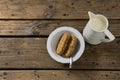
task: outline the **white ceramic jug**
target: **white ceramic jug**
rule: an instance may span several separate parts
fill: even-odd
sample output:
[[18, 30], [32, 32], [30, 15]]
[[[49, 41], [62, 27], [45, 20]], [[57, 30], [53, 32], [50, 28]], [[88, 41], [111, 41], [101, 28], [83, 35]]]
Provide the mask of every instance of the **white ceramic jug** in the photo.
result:
[[[96, 45], [96, 44], [100, 44], [102, 42], [110, 42], [114, 40], [115, 38], [113, 34], [108, 30], [109, 22], [108, 24], [108, 19], [104, 16], [99, 14], [95, 14], [89, 11], [88, 12], [89, 18], [90, 18], [88, 22], [83, 31], [83, 36], [84, 38], [88, 43]], [[106, 36], [109, 38], [104, 37]]]

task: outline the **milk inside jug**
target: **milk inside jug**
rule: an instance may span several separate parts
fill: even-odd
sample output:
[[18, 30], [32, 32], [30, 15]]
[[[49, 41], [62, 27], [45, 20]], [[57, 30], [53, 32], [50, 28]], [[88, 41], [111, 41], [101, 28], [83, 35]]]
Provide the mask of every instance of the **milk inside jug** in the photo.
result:
[[90, 20], [89, 23], [91, 24], [91, 28], [96, 31], [101, 31], [105, 29], [107, 25], [106, 24], [105, 18], [104, 20], [101, 16], [94, 15], [96, 14], [89, 13]]

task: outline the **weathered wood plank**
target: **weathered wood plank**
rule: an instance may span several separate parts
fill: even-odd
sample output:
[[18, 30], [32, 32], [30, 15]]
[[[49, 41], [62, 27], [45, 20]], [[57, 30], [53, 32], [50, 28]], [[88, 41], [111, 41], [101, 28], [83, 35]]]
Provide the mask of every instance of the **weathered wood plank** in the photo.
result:
[[19, 70], [11, 71], [2, 71], [4, 70], [0, 71], [0, 80], [14, 80], [12, 79], [17, 80], [119, 80], [120, 78], [120, 71], [78, 71], [80, 70], [76, 71], [71, 71], [67, 70], [69, 71], [57, 70], [36, 70], [38, 71], [33, 70], [29, 70], [25, 71], [26, 70], [17, 71]]
[[[33, 68], [56, 69], [64, 69], [68, 68], [68, 65], [64, 65], [55, 61], [49, 56], [47, 52], [46, 45], [47, 38], [0, 38], [0, 66], [1, 70], [3, 68]], [[86, 43], [86, 48], [84, 53], [78, 61], [73, 64], [73, 69], [120, 69], [120, 52], [119, 54], [120, 46], [120, 38], [117, 38], [116, 40], [110, 43], [105, 43], [95, 46], [87, 44]]]
[[[18, 20], [17, 21], [11, 20], [1, 20], [0, 23], [0, 35], [5, 35], [14, 36], [18, 35], [16, 36], [21, 35], [48, 35], [55, 29], [61, 26], [69, 26], [73, 27], [77, 29], [78, 29], [81, 33], [83, 29], [87, 23], [88, 20], [31, 20], [33, 21], [29, 20], [24, 20], [26, 21]], [[110, 20], [110, 26], [109, 28], [112, 33], [116, 36], [120, 36], [120, 29], [119, 24], [120, 26], [120, 20]]]
[[120, 1], [118, 0], [73, 0], [40, 0], [23, 0], [25, 1], [19, 0], [0, 0], [0, 18], [5, 19], [37, 19], [88, 19], [88, 15], [87, 13], [88, 11], [92, 11], [96, 13], [104, 14], [106, 16], [110, 19], [120, 19], [120, 15], [117, 14], [120, 13]]

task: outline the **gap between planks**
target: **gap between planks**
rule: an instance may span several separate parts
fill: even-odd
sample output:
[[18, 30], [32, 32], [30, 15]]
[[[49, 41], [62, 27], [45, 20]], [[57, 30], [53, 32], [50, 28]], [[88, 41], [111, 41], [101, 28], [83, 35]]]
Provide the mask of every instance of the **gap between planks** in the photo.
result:
[[120, 71], [120, 69], [78, 69], [66, 68], [67, 69], [60, 68], [62, 69], [58, 68], [59, 69], [51, 68], [0, 68], [0, 71], [4, 70], [5, 71], [16, 71], [17, 70], [22, 71], [23, 70], [27, 71], [31, 70], [29, 71], [38, 70], [44, 70], [53, 71], [51, 70], [57, 71], [57, 70], [61, 71], [65, 70], [63, 71]]

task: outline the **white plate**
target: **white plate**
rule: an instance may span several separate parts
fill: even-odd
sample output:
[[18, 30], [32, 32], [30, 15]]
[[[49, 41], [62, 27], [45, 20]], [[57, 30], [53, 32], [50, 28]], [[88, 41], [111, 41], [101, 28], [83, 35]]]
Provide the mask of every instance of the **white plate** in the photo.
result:
[[74, 54], [76, 54], [72, 56], [73, 60], [73, 62], [79, 59], [83, 53], [85, 48], [85, 43], [83, 38], [80, 32], [73, 28], [64, 26], [59, 28], [58, 28], [53, 31], [49, 36], [47, 42], [47, 49], [50, 56], [56, 61], [62, 63], [70, 63], [70, 58], [65, 58], [61, 56], [57, 55], [55, 51], [58, 43], [61, 36], [64, 32], [69, 32], [71, 34], [75, 35], [77, 37], [78, 41], [77, 45], [74, 51]]

